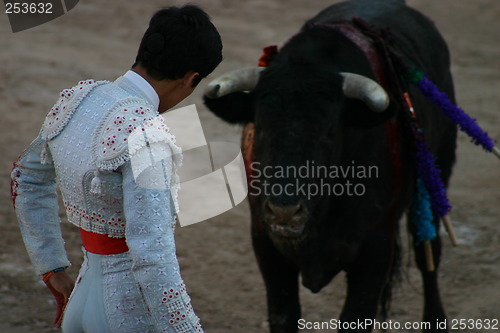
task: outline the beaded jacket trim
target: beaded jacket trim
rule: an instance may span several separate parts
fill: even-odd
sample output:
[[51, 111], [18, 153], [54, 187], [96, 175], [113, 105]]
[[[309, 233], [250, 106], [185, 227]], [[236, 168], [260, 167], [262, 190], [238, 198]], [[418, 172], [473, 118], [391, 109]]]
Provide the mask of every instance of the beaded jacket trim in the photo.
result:
[[178, 200], [178, 191], [180, 187], [180, 182], [176, 171], [182, 164], [182, 149], [175, 144], [176, 139], [157, 111], [154, 111], [152, 106], [147, 103], [142, 99], [136, 98], [128, 98], [113, 107], [100, 122], [95, 133], [92, 146], [92, 152], [95, 164], [99, 171], [110, 171], [115, 170], [128, 161], [138, 150], [154, 143], [163, 142], [167, 143], [172, 151], [173, 169], [172, 178], [169, 185], [173, 198], [176, 213], [179, 213]]
[[76, 109], [84, 98], [95, 88], [99, 86], [111, 82], [107, 81], [84, 80], [79, 82], [77, 85], [72, 88], [63, 90], [60, 94], [58, 101], [54, 105], [46, 117], [40, 133], [41, 138], [45, 141], [49, 141], [56, 137], [64, 128], [68, 123]]
[[108, 81], [97, 81], [90, 79], [81, 81], [74, 87], [62, 91], [58, 100], [51, 109], [46, 117], [40, 132], [40, 137], [45, 141], [44, 146], [41, 152], [41, 164], [47, 164], [52, 163], [52, 159], [47, 148], [48, 142], [60, 134], [60, 133], [68, 123], [76, 109], [84, 98], [95, 88], [101, 85], [111, 83]]

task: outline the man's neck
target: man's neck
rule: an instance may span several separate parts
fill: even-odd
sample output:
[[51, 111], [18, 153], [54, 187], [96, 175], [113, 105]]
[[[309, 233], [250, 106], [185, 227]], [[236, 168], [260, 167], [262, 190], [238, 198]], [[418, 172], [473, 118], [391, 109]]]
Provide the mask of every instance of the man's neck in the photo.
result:
[[148, 74], [146, 69], [139, 65], [131, 69], [133, 71], [139, 75], [147, 81], [151, 85], [158, 95], [160, 100], [158, 111], [162, 113], [174, 106], [178, 103], [175, 102], [176, 90], [180, 80], [157, 80], [153, 78]]

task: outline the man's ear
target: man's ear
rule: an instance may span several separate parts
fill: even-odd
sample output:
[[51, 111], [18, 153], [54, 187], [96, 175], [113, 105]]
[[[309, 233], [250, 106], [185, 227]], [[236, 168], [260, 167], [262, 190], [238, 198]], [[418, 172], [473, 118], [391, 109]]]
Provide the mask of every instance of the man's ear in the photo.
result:
[[200, 74], [198, 72], [194, 72], [190, 71], [184, 76], [183, 84], [185, 84], [187, 88], [188, 87], [196, 87], [201, 80], [200, 78]]

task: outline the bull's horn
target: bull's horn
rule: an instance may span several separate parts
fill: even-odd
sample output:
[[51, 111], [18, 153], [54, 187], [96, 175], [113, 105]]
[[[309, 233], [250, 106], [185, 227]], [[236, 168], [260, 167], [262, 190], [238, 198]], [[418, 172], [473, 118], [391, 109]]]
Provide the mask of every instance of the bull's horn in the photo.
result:
[[265, 67], [249, 67], [247, 68], [243, 68], [231, 71], [220, 76], [211, 81], [206, 88], [204, 95], [210, 98], [218, 98], [234, 92], [250, 90], [254, 89], [257, 84], [259, 78], [259, 74]]
[[385, 90], [375, 81], [367, 77], [357, 74], [343, 72], [345, 73], [339, 73], [344, 77], [343, 86], [343, 91], [345, 96], [363, 101], [370, 109], [376, 112], [383, 112], [389, 105], [389, 98]]

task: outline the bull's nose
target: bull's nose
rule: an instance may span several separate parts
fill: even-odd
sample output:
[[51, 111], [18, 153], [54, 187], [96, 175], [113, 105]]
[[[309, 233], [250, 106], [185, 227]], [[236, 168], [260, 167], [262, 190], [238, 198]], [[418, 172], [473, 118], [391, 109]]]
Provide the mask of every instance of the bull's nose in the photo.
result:
[[274, 204], [269, 200], [267, 200], [264, 205], [264, 219], [273, 233], [279, 234], [282, 236], [286, 236], [291, 237], [300, 235], [304, 228], [304, 224], [307, 213], [304, 203], [301, 201], [294, 205], [280, 205]]
[[270, 221], [281, 222], [298, 222], [304, 218], [305, 214], [305, 210], [301, 201], [295, 205], [289, 205], [285, 206], [273, 204], [272, 202], [268, 200], [265, 205], [265, 213]]

